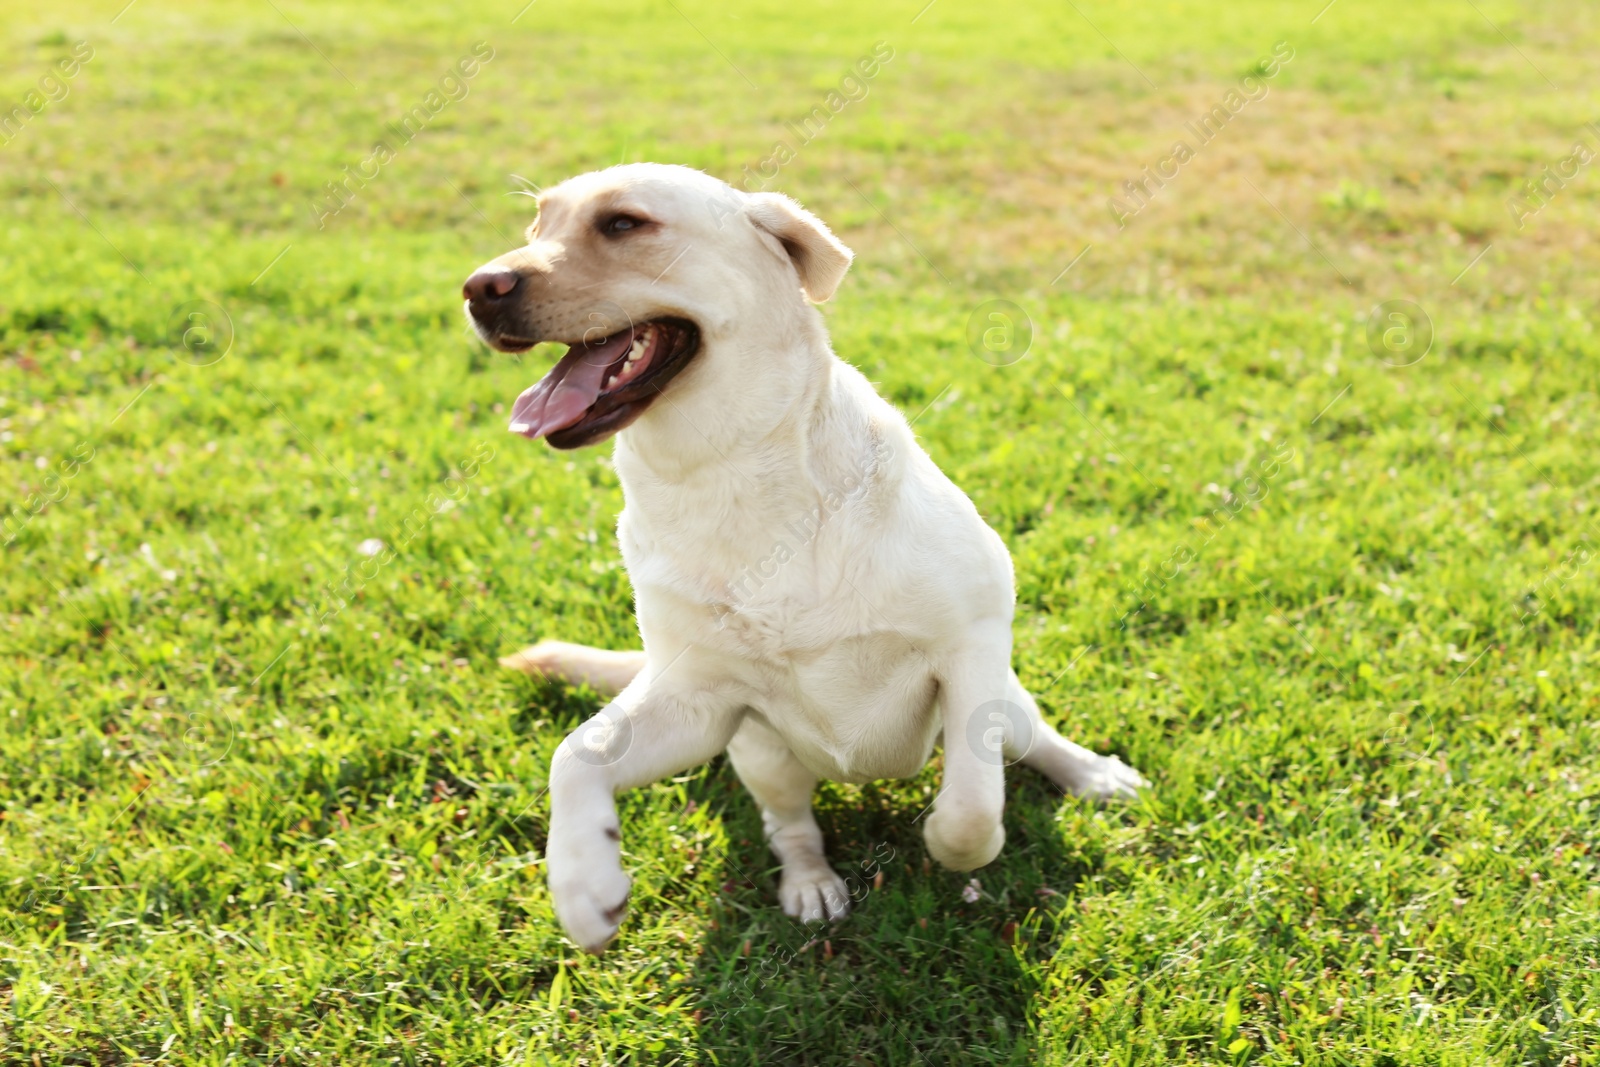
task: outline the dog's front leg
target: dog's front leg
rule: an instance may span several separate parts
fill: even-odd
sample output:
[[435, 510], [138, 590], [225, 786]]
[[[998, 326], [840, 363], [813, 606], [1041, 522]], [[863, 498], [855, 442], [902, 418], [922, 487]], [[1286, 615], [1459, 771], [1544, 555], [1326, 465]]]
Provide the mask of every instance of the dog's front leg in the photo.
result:
[[619, 696], [565, 739], [553, 758], [550, 781], [551, 819], [546, 855], [548, 881], [556, 914], [569, 936], [587, 951], [598, 954], [617, 931], [632, 883], [621, 867], [621, 835], [614, 799], [616, 791], [642, 785], [706, 762], [725, 749], [738, 724], [743, 706], [673, 677], [677, 672], [655, 678], [647, 667]]
[[1004, 761], [997, 745], [990, 745], [986, 730], [991, 715], [1005, 698], [1010, 674], [1011, 637], [1008, 620], [988, 620], [969, 631], [967, 645], [949, 650], [935, 663], [940, 685], [940, 702], [943, 724], [944, 779], [925, 828], [925, 840], [931, 856], [946, 868], [962, 871], [980, 867], [995, 859], [1003, 844]]

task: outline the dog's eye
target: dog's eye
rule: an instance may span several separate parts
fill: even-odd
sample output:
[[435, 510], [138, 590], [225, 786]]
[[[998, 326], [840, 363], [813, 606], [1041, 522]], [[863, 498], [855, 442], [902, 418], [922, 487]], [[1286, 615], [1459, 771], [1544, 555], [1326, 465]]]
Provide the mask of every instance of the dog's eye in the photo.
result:
[[643, 226], [646, 221], [636, 217], [624, 214], [614, 214], [603, 219], [600, 226], [601, 232], [608, 236], [616, 236]]

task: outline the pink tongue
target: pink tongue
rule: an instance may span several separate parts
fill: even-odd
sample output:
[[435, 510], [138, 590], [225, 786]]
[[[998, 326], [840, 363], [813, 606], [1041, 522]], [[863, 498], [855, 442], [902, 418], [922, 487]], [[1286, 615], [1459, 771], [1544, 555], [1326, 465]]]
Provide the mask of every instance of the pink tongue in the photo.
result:
[[534, 440], [576, 423], [598, 397], [605, 372], [633, 341], [633, 330], [625, 330], [593, 346], [572, 345], [565, 356], [536, 384], [523, 392], [513, 405], [509, 430]]

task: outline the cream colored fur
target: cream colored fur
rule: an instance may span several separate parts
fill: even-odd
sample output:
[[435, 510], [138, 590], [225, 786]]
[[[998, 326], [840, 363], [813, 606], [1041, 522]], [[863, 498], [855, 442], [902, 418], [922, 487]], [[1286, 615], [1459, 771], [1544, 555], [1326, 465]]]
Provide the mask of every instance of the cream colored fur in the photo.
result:
[[[636, 597], [643, 652], [613, 652], [548, 641], [503, 660], [507, 666], [590, 685], [615, 699], [563, 743], [552, 764], [548, 876], [557, 916], [578, 945], [597, 952], [616, 934], [628, 893], [613, 795], [696, 766], [725, 751], [761, 808], [770, 845], [783, 864], [779, 894], [785, 912], [807, 921], [842, 918], [849, 906], [844, 884], [828, 863], [810, 801], [818, 777], [853, 782], [916, 775], [944, 736], [944, 781], [923, 827], [928, 850], [944, 866], [962, 871], [988, 864], [1003, 847], [1004, 764], [1020, 759], [1072, 793], [1093, 797], [1130, 796], [1144, 783], [1131, 768], [1066, 741], [1047, 725], [1010, 667], [1013, 575], [1006, 546], [920, 447], [902, 415], [832, 351], [822, 317], [810, 303], [831, 297], [852, 256], [820, 221], [784, 196], [744, 193], [687, 168], [637, 163], [578, 177], [545, 192], [528, 245], [495, 261], [529, 276], [527, 313], [542, 339], [576, 341], [594, 315], [619, 308], [637, 322], [672, 314], [695, 321], [702, 331], [702, 351], [643, 416], [615, 437], [614, 463], [626, 498], [617, 533]], [[637, 211], [658, 224], [628, 240], [596, 240], [595, 218], [615, 210]]]

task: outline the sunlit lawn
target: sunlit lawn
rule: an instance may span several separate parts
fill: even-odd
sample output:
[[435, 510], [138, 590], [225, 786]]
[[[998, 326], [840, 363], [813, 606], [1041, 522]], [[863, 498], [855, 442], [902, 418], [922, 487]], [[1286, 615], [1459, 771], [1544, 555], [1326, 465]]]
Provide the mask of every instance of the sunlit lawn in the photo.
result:
[[[929, 5], [479, 5], [78, 3], [3, 6], [3, 108], [24, 108], [0, 149], [0, 440], [5, 612], [0, 661], [0, 1062], [20, 1064], [979, 1063], [1600, 1064], [1600, 892], [1593, 853], [1600, 745], [1596, 674], [1597, 182], [1592, 80], [1598, 18], [1581, 3], [1339, 3]], [[511, 193], [626, 159], [689, 163], [735, 182], [772, 170], [771, 180], [831, 222], [859, 257], [828, 317], [839, 353], [865, 370], [1011, 546], [1018, 568], [1017, 667], [1052, 719], [1085, 745], [1127, 757], [1155, 783], [1142, 803], [1096, 810], [1013, 771], [1004, 856], [972, 877], [929, 868], [917, 824], [938, 776], [819, 791], [823, 830], [861, 900], [848, 922], [807, 931], [782, 916], [755, 807], [723, 762], [622, 798], [633, 912], [605, 957], [581, 956], [555, 926], [541, 870], [549, 755], [597, 698], [506, 674], [494, 659], [541, 636], [631, 646], [631, 596], [610, 529], [622, 500], [604, 448], [566, 455], [506, 434], [504, 408], [549, 362], [489, 353], [464, 330], [458, 285], [473, 267], [517, 243], [533, 203]], [[1032, 323], [1026, 355], [996, 367], [968, 348], [969, 316], [986, 299], [1015, 301]], [[828, 118], [803, 145], [791, 125], [821, 106]], [[1220, 105], [1230, 117], [1209, 139], [1191, 129]], [[406, 141], [393, 128], [421, 105], [429, 120]]]

